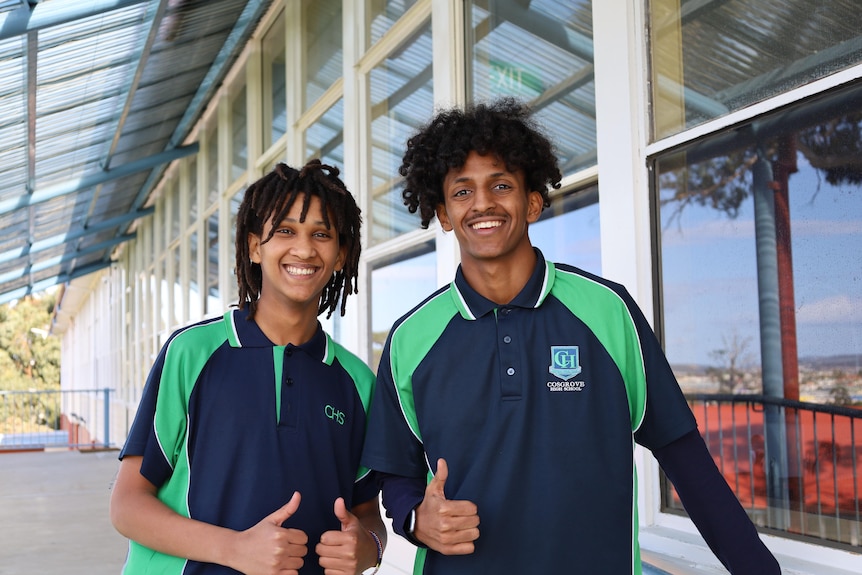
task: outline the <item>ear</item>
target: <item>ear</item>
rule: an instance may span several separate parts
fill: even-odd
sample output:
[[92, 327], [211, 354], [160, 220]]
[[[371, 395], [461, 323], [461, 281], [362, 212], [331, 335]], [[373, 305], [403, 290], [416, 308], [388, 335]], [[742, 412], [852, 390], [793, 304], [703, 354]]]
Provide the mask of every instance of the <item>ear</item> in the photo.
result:
[[444, 231], [448, 232], [453, 230], [453, 226], [452, 226], [450, 221], [444, 203], [439, 203], [436, 209], [436, 214], [439, 221]]
[[249, 233], [247, 238], [249, 251], [249, 255], [252, 262], [259, 264], [261, 260], [260, 252], [259, 250], [261, 242], [260, 240], [260, 236], [252, 233]]
[[537, 191], [529, 191], [528, 198], [527, 223], [533, 223], [537, 221], [541, 215], [543, 209], [544, 201], [541, 193]]

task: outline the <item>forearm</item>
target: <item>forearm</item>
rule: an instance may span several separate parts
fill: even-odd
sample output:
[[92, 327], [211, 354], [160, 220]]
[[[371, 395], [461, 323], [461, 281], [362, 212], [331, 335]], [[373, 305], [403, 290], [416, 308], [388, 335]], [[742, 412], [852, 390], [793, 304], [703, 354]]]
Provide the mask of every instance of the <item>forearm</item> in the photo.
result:
[[[364, 528], [368, 531], [373, 532], [377, 539], [374, 546], [371, 550], [372, 554], [370, 563], [366, 561], [366, 567], [376, 566], [378, 558], [378, 551], [381, 557], [387, 545], [388, 539], [386, 527], [380, 515], [378, 499], [374, 498], [373, 500], [356, 506], [352, 510]], [[379, 541], [380, 546], [379, 551], [376, 544]]]
[[694, 430], [666, 447], [656, 450], [654, 454], [678, 493], [685, 509], [712, 551], [727, 569], [734, 575], [763, 575], [780, 574], [780, 568], [774, 557], [761, 541], [755, 527], [719, 471], [698, 432]]
[[422, 545], [406, 535], [405, 530], [406, 521], [411, 511], [421, 503], [425, 494], [425, 481], [420, 478], [414, 478], [385, 474], [381, 474], [381, 481], [383, 493], [383, 503], [388, 515], [393, 519], [393, 529], [396, 534], [403, 536], [415, 544]]

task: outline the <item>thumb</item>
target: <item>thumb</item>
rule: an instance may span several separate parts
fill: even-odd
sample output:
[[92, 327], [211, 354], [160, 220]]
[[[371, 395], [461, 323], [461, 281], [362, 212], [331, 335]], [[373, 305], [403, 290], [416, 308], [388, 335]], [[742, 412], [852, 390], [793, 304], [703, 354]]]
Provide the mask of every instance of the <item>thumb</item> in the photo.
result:
[[439, 458], [437, 464], [437, 471], [426, 489], [426, 493], [430, 495], [435, 495], [443, 499], [446, 499], [444, 489], [445, 483], [448, 477], [448, 466], [444, 458]]
[[355, 516], [347, 510], [343, 497], [339, 497], [335, 500], [334, 507], [334, 513], [341, 523], [341, 530], [344, 531], [348, 530], [354, 524]]
[[290, 500], [282, 507], [268, 516], [267, 521], [278, 526], [280, 526], [297, 511], [301, 500], [301, 494], [296, 490]]

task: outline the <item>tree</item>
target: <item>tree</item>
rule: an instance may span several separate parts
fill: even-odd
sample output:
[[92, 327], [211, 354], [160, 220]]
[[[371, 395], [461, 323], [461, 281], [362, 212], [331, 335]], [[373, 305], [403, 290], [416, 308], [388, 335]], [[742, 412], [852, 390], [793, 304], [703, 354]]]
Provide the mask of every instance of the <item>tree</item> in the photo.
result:
[[27, 296], [14, 302], [0, 306], [0, 387], [4, 390], [41, 390], [60, 389], [60, 340], [49, 333], [55, 300], [54, 294], [41, 294], [36, 296]]
[[733, 393], [737, 388], [743, 386], [744, 370], [750, 363], [750, 354], [748, 350], [751, 341], [751, 337], [741, 337], [735, 330], [730, 337], [722, 336], [722, 348], [710, 352], [710, 356], [715, 360], [718, 365], [707, 368], [707, 373], [717, 380], [719, 387], [719, 393]]

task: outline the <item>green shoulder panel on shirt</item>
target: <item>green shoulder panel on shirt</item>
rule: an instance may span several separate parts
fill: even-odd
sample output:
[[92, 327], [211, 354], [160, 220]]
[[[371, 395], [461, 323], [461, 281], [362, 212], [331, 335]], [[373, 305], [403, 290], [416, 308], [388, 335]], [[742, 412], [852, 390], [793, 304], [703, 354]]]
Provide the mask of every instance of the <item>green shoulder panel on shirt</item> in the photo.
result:
[[207, 324], [191, 327], [176, 335], [169, 344], [160, 380], [154, 426], [159, 445], [166, 459], [173, 468], [171, 478], [159, 489], [159, 498], [180, 515], [188, 516], [187, 498], [189, 475], [189, 466], [187, 448], [187, 431], [189, 399], [201, 372], [213, 354], [227, 339], [226, 330], [232, 329], [223, 321], [217, 321]]
[[327, 333], [328, 346], [332, 351], [334, 356], [353, 380], [361, 400], [366, 413], [368, 412], [369, 407], [375, 384], [375, 376], [367, 364], [351, 352], [333, 340]]
[[608, 352], [618, 368], [625, 382], [630, 412], [632, 431], [636, 430], [642, 421], [646, 400], [646, 380], [643, 356], [636, 326], [627, 306], [620, 296], [607, 286], [580, 275], [562, 270], [556, 269], [551, 294], [558, 299], [590, 328]]
[[439, 338], [454, 315], [459, 313], [456, 288], [450, 287], [425, 303], [395, 328], [390, 337], [390, 368], [403, 415], [415, 436], [421, 441], [421, 434], [415, 409], [412, 384], [412, 374]]

